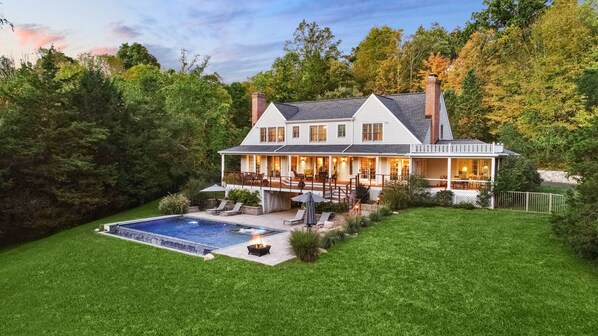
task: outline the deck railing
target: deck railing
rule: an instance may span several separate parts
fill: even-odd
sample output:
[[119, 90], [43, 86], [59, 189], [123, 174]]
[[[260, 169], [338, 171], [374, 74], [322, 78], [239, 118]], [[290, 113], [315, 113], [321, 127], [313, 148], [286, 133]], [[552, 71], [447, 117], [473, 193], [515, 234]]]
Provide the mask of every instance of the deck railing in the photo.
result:
[[503, 144], [499, 143], [494, 143], [490, 144], [410, 144], [410, 154], [494, 154], [503, 152], [504, 148]]

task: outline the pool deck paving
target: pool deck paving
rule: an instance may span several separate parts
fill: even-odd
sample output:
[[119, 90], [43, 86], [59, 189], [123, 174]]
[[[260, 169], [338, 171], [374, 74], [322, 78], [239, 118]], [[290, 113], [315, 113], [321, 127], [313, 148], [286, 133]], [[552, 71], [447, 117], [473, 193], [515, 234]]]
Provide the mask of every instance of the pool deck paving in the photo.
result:
[[272, 246], [269, 254], [260, 257], [248, 254], [247, 247], [248, 243], [243, 243], [215, 250], [211, 253], [243, 259], [271, 266], [279, 264], [295, 257], [290, 250], [288, 239], [292, 229], [299, 229], [303, 227], [303, 224], [291, 225], [283, 225], [283, 220], [293, 218], [298, 210], [293, 210], [264, 214], [259, 216], [243, 214], [231, 216], [218, 216], [201, 212], [188, 213], [186, 216], [196, 218], [214, 220], [218, 220], [230, 223], [255, 227], [263, 227], [278, 230], [283, 232], [261, 237], [265, 243]]

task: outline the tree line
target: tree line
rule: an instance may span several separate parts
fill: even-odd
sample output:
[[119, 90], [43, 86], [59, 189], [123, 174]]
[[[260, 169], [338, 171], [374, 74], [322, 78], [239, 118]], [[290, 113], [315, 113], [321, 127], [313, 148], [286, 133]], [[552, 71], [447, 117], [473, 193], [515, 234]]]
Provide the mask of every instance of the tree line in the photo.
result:
[[0, 61], [0, 239], [26, 239], [46, 234], [125, 208], [147, 202], [179, 188], [191, 177], [207, 180], [218, 180], [220, 170], [218, 150], [235, 145], [241, 140], [250, 116], [233, 115], [235, 103], [230, 93], [240, 88], [221, 83], [218, 74], [204, 74], [206, 63], [183, 52], [181, 70], [161, 71], [156, 59], [140, 44], [122, 45], [117, 56], [98, 56], [82, 55], [77, 61], [53, 49], [40, 49], [38, 61], [15, 67], [12, 61], [4, 57]]

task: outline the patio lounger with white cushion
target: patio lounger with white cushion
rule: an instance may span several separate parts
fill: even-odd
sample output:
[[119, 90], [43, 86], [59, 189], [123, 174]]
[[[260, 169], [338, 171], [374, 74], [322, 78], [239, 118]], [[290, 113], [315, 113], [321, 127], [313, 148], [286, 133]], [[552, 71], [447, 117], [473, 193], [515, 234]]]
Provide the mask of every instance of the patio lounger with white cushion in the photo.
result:
[[225, 210], [225, 208], [228, 202], [227, 200], [223, 200], [218, 207], [206, 210], [207, 213], [210, 213], [215, 215]]
[[322, 233], [333, 230], [335, 229], [334, 224], [334, 222], [330, 221], [325, 221], [318, 229], [317, 231], [318, 233]]
[[225, 216], [236, 215], [241, 213], [241, 209], [242, 203], [236, 203], [233, 209], [232, 210], [224, 211], [221, 212], [220, 215]]
[[283, 221], [283, 225], [287, 223], [290, 225], [303, 223], [305, 214], [305, 210], [301, 209], [299, 210], [298, 210], [294, 218], [292, 219], [284, 219]]

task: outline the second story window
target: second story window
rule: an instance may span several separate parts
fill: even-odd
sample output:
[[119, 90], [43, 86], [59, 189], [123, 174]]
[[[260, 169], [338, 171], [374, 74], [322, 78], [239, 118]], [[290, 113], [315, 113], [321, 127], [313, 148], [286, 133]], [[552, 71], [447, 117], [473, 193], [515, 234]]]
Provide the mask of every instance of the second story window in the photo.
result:
[[268, 130], [268, 142], [276, 142], [276, 136], [277, 128], [275, 127], [269, 127]]
[[337, 130], [337, 136], [338, 138], [342, 138], [346, 137], [346, 125], [344, 124], [339, 124]]
[[383, 138], [383, 124], [381, 123], [375, 123], [369, 124], [363, 124], [362, 127], [362, 141], [381, 141]]
[[283, 127], [278, 127], [278, 134], [277, 141], [280, 142], [284, 142], [285, 140], [285, 128]]
[[310, 126], [310, 142], [325, 142], [326, 140], [326, 125], [317, 125], [313, 126]]
[[299, 126], [293, 126], [292, 129], [292, 137], [295, 138], [299, 138]]
[[267, 129], [265, 128], [260, 128], [260, 142], [267, 142]]

